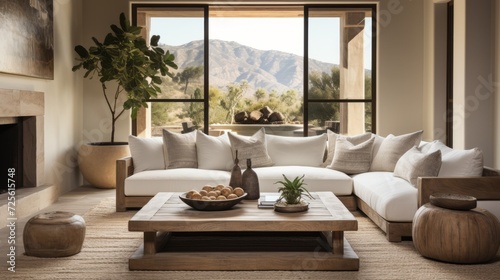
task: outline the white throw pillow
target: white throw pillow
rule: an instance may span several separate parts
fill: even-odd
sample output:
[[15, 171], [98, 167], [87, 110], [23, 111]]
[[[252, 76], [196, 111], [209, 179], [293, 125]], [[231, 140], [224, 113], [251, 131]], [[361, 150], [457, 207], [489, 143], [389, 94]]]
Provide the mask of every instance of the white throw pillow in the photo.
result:
[[393, 172], [396, 164], [400, 157], [411, 148], [420, 144], [421, 138], [423, 131], [421, 130], [415, 132], [398, 136], [390, 135], [385, 138], [378, 149], [378, 151], [374, 154], [372, 163], [371, 167], [371, 171], [384, 171]]
[[198, 168], [202, 169], [217, 170], [231, 170], [234, 163], [231, 152], [231, 148], [227, 134], [225, 133], [217, 137], [212, 136], [204, 134], [202, 131], [197, 130], [196, 141], [196, 145], [198, 164]]
[[271, 135], [266, 135], [267, 149], [270, 157], [274, 163], [275, 166], [306, 166], [319, 167], [323, 163], [324, 153], [326, 148], [327, 138], [326, 134], [308, 137], [294, 137]]
[[371, 165], [372, 157], [372, 150], [375, 139], [376, 138], [372, 137], [366, 141], [359, 144], [351, 143], [348, 139], [342, 138], [337, 138], [335, 151], [333, 159], [332, 164], [327, 167], [329, 168], [343, 172], [347, 174], [356, 174], [369, 171]]
[[167, 169], [182, 168], [197, 168], [196, 139], [196, 131], [191, 132], [183, 134], [171, 132], [164, 129], [163, 132], [163, 140], [166, 151], [168, 162]]
[[165, 161], [163, 151], [163, 141], [162, 137], [143, 138], [130, 135], [128, 139], [130, 151], [133, 161], [134, 169], [134, 174], [142, 171], [149, 170], [158, 170], [165, 169]]
[[272, 166], [273, 163], [269, 155], [267, 150], [266, 137], [264, 128], [261, 129], [251, 136], [242, 136], [238, 135], [228, 132], [232, 153], [233, 158], [235, 158], [236, 150], [238, 150], [238, 158], [241, 164], [240, 164], [242, 168], [246, 168], [247, 159], [251, 159], [252, 167]]
[[328, 142], [328, 147], [327, 158], [322, 166], [326, 166], [331, 165], [334, 155], [335, 151], [336, 141], [339, 138], [347, 139], [348, 141], [354, 145], [357, 145], [364, 142], [368, 140], [372, 137], [372, 133], [368, 132], [361, 134], [353, 136], [348, 136], [337, 134], [330, 130], [327, 130]]
[[413, 147], [404, 154], [398, 161], [395, 167], [394, 176], [402, 178], [409, 182], [415, 187], [417, 180], [418, 177], [434, 177], [438, 175], [441, 165], [441, 151], [439, 150], [427, 153], [421, 152], [417, 147]]
[[449, 148], [443, 143], [439, 141], [434, 142], [429, 151], [433, 151], [440, 150], [442, 154], [442, 164], [438, 177], [473, 177], [482, 176], [483, 166], [483, 154], [481, 150], [477, 148], [466, 150], [461, 150]]

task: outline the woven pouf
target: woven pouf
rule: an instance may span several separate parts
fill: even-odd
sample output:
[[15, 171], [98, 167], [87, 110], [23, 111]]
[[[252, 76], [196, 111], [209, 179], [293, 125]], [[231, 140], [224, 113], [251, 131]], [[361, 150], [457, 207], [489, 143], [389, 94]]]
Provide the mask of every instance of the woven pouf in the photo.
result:
[[486, 210], [480, 208], [476, 208], [476, 199], [470, 196], [443, 194], [436, 194], [430, 196], [430, 202], [424, 205], [418, 209], [413, 219], [412, 232], [413, 243], [417, 251], [425, 257], [445, 262], [467, 264], [487, 262], [495, 257], [500, 245], [500, 224], [497, 218]]
[[83, 244], [86, 228], [84, 219], [81, 216], [68, 212], [57, 211], [40, 214], [33, 217], [28, 221], [24, 229], [23, 238], [24, 246], [26, 255], [40, 257], [64, 257], [73, 255], [80, 252]]

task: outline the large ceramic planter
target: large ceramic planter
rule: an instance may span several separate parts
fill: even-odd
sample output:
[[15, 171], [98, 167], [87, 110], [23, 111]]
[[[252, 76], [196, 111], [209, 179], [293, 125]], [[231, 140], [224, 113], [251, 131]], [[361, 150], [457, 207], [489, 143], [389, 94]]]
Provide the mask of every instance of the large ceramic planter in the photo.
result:
[[130, 156], [129, 144], [125, 142], [116, 142], [114, 143], [91, 143], [82, 145], [79, 150], [79, 158], [78, 156], [80, 170], [84, 178], [92, 185], [99, 188], [116, 188], [116, 160], [125, 157]]

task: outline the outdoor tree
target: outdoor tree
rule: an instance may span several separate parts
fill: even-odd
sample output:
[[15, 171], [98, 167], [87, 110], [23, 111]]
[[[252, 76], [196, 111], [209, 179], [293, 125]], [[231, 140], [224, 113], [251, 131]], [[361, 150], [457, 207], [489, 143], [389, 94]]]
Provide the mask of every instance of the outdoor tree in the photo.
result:
[[[189, 117], [195, 126], [199, 126], [203, 123], [204, 107], [204, 103], [202, 102], [190, 102], [187, 106], [187, 112], [186, 116]], [[193, 99], [202, 99], [202, 93], [200, 88], [196, 88], [193, 94]]]
[[[321, 72], [323, 73], [316, 72], [312, 72], [309, 76], [310, 87], [309, 92], [310, 99], [340, 99], [340, 69], [334, 66], [329, 73]], [[309, 120], [317, 125], [322, 126], [326, 120], [331, 120], [338, 119], [339, 115], [339, 103], [311, 102], [309, 105]]]
[[224, 93], [219, 89], [215, 87], [210, 87], [209, 90], [209, 119], [210, 123], [223, 123], [225, 122], [226, 112], [222, 106], [221, 103], [224, 97]]
[[245, 79], [240, 83], [235, 83], [227, 85], [227, 93], [225, 97], [221, 102], [221, 106], [227, 111], [226, 118], [226, 122], [232, 124], [234, 119], [233, 117], [245, 92], [248, 88], [248, 83]]
[[265, 89], [260, 88], [255, 91], [254, 96], [257, 101], [257, 102], [261, 100], [267, 96], [267, 93]]
[[174, 76], [173, 81], [178, 83], [180, 84], [184, 84], [184, 95], [187, 96], [187, 92], [189, 83], [193, 80], [198, 79], [204, 74], [203, 67], [204, 66], [191, 66], [186, 68], [182, 71], [178, 73]]

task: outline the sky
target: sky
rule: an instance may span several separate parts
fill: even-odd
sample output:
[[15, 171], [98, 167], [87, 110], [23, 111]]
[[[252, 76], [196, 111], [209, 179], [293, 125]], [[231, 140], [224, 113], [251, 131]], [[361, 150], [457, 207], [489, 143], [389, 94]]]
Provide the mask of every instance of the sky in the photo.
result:
[[[209, 18], [209, 39], [216, 39], [235, 42], [261, 50], [277, 50], [302, 56], [304, 55], [303, 42], [304, 33], [303, 26], [303, 18]], [[339, 18], [309, 18], [309, 57], [327, 63], [339, 64], [340, 59], [339, 42]], [[177, 46], [196, 40], [203, 40], [203, 18], [151, 18], [151, 35], [160, 35], [160, 43]], [[365, 30], [365, 69], [371, 69], [371, 21], [367, 19]], [[330, 37], [324, 34], [331, 34]]]

